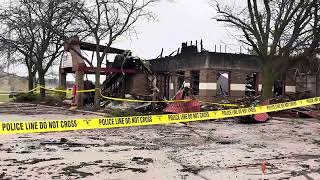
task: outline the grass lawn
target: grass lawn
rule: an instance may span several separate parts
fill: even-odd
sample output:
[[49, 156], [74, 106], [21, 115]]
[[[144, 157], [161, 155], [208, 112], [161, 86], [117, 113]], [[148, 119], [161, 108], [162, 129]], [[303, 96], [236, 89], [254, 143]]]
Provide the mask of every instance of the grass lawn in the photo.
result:
[[12, 98], [9, 98], [9, 95], [0, 94], [0, 102], [7, 102], [12, 101]]
[[[0, 102], [6, 102], [13, 101], [13, 98], [9, 98], [9, 95], [7, 94], [0, 94]], [[49, 96], [56, 96], [57, 94], [53, 92], [48, 91], [47, 93], [46, 91], [46, 95]], [[72, 92], [67, 92], [66, 94], [66, 98], [68, 99], [72, 98]], [[39, 92], [34, 93], [38, 95], [39, 95]]]

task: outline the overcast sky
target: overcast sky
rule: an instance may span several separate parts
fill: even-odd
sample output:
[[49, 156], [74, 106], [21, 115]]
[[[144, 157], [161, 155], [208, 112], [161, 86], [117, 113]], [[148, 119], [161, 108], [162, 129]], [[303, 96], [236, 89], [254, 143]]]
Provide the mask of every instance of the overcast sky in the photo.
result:
[[[174, 0], [176, 2], [169, 2], [173, 0], [163, 0], [162, 1], [154, 5], [151, 9], [157, 17], [157, 21], [153, 22], [146, 22], [137, 24], [138, 37], [129, 39], [122, 38], [117, 41], [113, 46], [118, 48], [131, 50], [135, 55], [145, 59], [149, 59], [156, 58], [160, 53], [162, 48], [164, 48], [164, 55], [167, 55], [176, 50], [180, 47], [182, 42], [188, 41], [189, 42], [203, 39], [204, 48], [213, 51], [216, 43], [217, 47], [218, 52], [221, 44], [223, 53], [225, 50], [225, 44], [227, 44], [227, 52], [231, 53], [240, 51], [240, 44], [230, 34], [230, 30], [223, 23], [219, 23], [211, 18], [215, 16], [215, 9], [209, 5], [209, 0]], [[26, 75], [26, 71], [22, 71], [23, 67], [20, 66], [21, 71], [19, 71], [18, 75]], [[225, 0], [224, 2], [228, 1], [232, 0]]]
[[[227, 44], [228, 44], [227, 48], [228, 52], [239, 51], [240, 45], [231, 37], [223, 23], [219, 23], [211, 18], [215, 15], [215, 9], [208, 4], [209, 0], [175, 0], [174, 3], [163, 0], [163, 1], [155, 5], [151, 9], [157, 16], [158, 22], [139, 23], [137, 30], [139, 31], [138, 38], [130, 40], [126, 39], [122, 39], [113, 46], [132, 50], [135, 54], [145, 59], [156, 58], [160, 53], [162, 48], [164, 48], [164, 54], [167, 55], [176, 50], [181, 46], [181, 43], [185, 41], [198, 40], [198, 43], [202, 38], [204, 42], [204, 48], [208, 50], [214, 50], [214, 45]], [[223, 45], [223, 52], [225, 46]]]

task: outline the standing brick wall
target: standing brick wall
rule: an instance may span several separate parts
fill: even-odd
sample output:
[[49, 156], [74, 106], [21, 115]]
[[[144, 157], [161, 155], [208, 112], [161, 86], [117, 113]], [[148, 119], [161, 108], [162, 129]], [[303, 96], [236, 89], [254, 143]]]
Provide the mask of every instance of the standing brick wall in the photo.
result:
[[217, 77], [217, 73], [215, 70], [211, 69], [201, 69], [200, 71], [200, 75], [199, 94], [199, 99], [205, 101], [213, 101], [216, 95], [216, 89]]
[[249, 72], [239, 71], [232, 71], [230, 74], [231, 78], [230, 85], [230, 97], [241, 97], [245, 96], [245, 87], [246, 77], [248, 73]]

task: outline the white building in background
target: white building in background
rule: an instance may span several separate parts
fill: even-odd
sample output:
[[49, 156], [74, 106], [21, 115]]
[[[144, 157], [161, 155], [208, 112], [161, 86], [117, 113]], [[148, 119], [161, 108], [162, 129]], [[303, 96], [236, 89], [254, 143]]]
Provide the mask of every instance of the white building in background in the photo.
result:
[[0, 93], [8, 92], [21, 91], [27, 91], [28, 89], [28, 77], [24, 77], [18, 76], [17, 75], [8, 73], [3, 71], [4, 70], [0, 68]]

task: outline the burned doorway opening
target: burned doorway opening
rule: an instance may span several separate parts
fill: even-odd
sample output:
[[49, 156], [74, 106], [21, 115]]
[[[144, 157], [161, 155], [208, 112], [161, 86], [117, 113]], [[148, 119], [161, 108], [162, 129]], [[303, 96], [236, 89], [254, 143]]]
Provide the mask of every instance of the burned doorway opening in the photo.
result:
[[274, 88], [273, 86], [274, 90], [274, 95], [275, 97], [282, 96], [284, 95], [283, 90], [284, 92], [284, 86], [283, 81], [279, 80], [277, 80], [274, 84]]
[[318, 82], [317, 74], [303, 73], [298, 73], [296, 77], [297, 96], [298, 99], [303, 99], [313, 97], [315, 97], [319, 94], [317, 93], [319, 89], [318, 90], [317, 80]]
[[230, 73], [225, 71], [221, 71], [217, 72], [217, 96], [222, 97], [226, 97], [230, 95]]
[[180, 90], [182, 88], [185, 81], [185, 72], [181, 71], [176, 73], [178, 74], [177, 84], [177, 88], [175, 89]]
[[160, 91], [159, 92], [159, 96], [163, 97], [161, 98], [169, 99], [169, 91], [170, 87], [169, 89], [170, 83], [170, 75], [165, 73], [160, 73], [162, 74], [158, 74], [157, 79], [157, 85]]
[[273, 87], [273, 95], [276, 97], [284, 96], [285, 94], [285, 85], [286, 87], [285, 80], [286, 79], [285, 75], [281, 75], [279, 79], [278, 77], [278, 80], [275, 81]]
[[199, 91], [200, 91], [199, 87], [200, 81], [200, 71], [191, 71], [191, 86], [193, 94], [194, 95], [199, 95]]
[[257, 74], [258, 73], [249, 73], [246, 75], [245, 88], [245, 95], [249, 97], [256, 96], [257, 94], [258, 88], [258, 84], [257, 79], [258, 81]]

